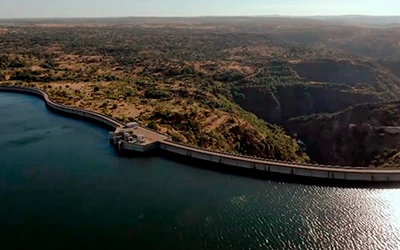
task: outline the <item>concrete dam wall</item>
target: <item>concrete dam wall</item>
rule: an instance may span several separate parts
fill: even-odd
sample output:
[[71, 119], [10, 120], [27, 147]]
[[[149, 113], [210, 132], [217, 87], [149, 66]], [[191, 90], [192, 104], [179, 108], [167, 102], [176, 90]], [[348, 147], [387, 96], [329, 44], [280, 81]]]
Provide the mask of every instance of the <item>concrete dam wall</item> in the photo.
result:
[[[322, 180], [327, 179], [341, 181], [388, 182], [400, 182], [400, 169], [364, 168], [337, 166], [331, 166], [312, 164], [300, 164], [289, 162], [285, 162], [242, 155], [236, 155], [199, 148], [184, 144], [174, 142], [168, 139], [163, 139], [148, 145], [144, 146], [125, 144], [121, 144], [125, 150], [139, 152], [144, 152], [158, 148], [165, 151], [179, 156], [191, 158], [207, 162], [221, 164], [232, 167], [261, 171], [269, 173], [285, 174], [291, 176], [308, 177]], [[0, 91], [4, 91], [19, 92], [39, 96], [45, 101], [48, 107], [57, 111], [95, 121], [112, 128], [124, 127], [124, 124], [114, 119], [98, 113], [77, 108], [70, 107], [56, 103], [51, 99], [47, 93], [41, 90], [34, 88], [10, 86], [0, 86]], [[143, 129], [147, 130], [152, 133], [158, 133], [147, 128], [140, 126]], [[169, 138], [165, 135], [164, 138]]]
[[169, 141], [162, 141], [159, 146], [161, 149], [172, 153], [205, 161], [223, 164], [229, 166], [249, 169], [253, 169], [268, 172], [296, 176], [309, 177], [321, 179], [328, 179], [346, 181], [388, 182], [395, 182], [400, 181], [400, 170], [392, 169], [393, 170], [362, 168], [355, 168], [335, 166], [330, 166], [306, 164], [299, 164], [286, 162], [282, 162], [247, 156], [232, 155], [194, 147]]
[[82, 109], [67, 106], [59, 104], [53, 101], [46, 92], [35, 88], [24, 87], [4, 86], [0, 86], [0, 91], [19, 92], [28, 94], [35, 95], [43, 99], [48, 107], [54, 110], [64, 113], [77, 116], [83, 117], [100, 123], [107, 126], [115, 129], [120, 126], [124, 126], [124, 124], [114, 119], [98, 113]]

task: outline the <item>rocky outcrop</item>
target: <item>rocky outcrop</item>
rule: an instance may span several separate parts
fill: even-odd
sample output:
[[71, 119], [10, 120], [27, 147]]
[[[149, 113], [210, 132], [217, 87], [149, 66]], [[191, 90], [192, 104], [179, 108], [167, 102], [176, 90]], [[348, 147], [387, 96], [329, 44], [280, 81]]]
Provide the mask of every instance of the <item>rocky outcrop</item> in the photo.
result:
[[304, 117], [295, 118], [285, 122], [284, 127], [290, 134], [295, 135], [307, 145], [308, 153], [311, 159], [320, 163], [335, 165], [370, 166], [391, 166], [398, 163], [398, 152], [400, 149], [400, 103], [383, 103], [381, 104], [361, 104], [335, 114], [320, 114]]
[[397, 116], [400, 112], [400, 105], [386, 102], [399, 100], [400, 92], [397, 63], [393, 62], [366, 62], [362, 61], [356, 62], [328, 60], [323, 61], [299, 62], [293, 64], [293, 69], [297, 74], [296, 79], [302, 79], [303, 83], [279, 84], [264, 85], [259, 83], [245, 86], [237, 86], [233, 93], [241, 93], [234, 96], [234, 101], [244, 109], [254, 114], [268, 122], [284, 126], [290, 135], [298, 137], [306, 146], [308, 154], [312, 160], [322, 164], [364, 166], [391, 166], [400, 165], [400, 143], [400, 125], [396, 122], [400, 120]]
[[302, 62], [294, 65], [295, 70], [299, 76], [313, 82], [338, 83], [342, 83], [352, 87], [358, 88], [368, 86], [371, 91], [387, 94], [390, 97], [398, 100], [399, 96], [397, 93], [400, 91], [399, 85], [400, 81], [396, 78], [394, 74], [375, 62], [362, 62], [356, 63], [348, 61], [323, 60], [323, 61]]
[[239, 91], [241, 95], [235, 97], [235, 102], [241, 106], [244, 109], [255, 114], [260, 118], [266, 121], [271, 123], [280, 124], [283, 119], [282, 115], [283, 115], [281, 104], [273, 92], [267, 88], [255, 87], [251, 87], [247, 88], [240, 88]]
[[378, 63], [389, 70], [390, 70], [391, 74], [392, 73], [399, 78], [400, 78], [400, 61], [390, 60], [379, 60]]
[[364, 65], [355, 65], [348, 61], [340, 61], [328, 60], [330, 61], [312, 62], [304, 62], [295, 64], [295, 69], [299, 76], [304, 77], [311, 81], [320, 82], [343, 83], [353, 86], [359, 83], [366, 83], [372, 85], [378, 85], [379, 82], [377, 74], [373, 69]]
[[255, 114], [260, 118], [268, 122], [276, 124], [281, 124], [286, 120], [295, 117], [314, 114], [315, 113], [329, 113], [341, 111], [353, 105], [361, 103], [382, 101], [381, 94], [355, 91], [347, 86], [333, 86], [326, 84], [312, 84], [308, 85], [300, 84], [295, 85], [284, 85], [278, 86], [274, 89], [255, 86], [238, 88], [236, 91], [242, 94], [234, 97], [235, 102], [244, 109]]

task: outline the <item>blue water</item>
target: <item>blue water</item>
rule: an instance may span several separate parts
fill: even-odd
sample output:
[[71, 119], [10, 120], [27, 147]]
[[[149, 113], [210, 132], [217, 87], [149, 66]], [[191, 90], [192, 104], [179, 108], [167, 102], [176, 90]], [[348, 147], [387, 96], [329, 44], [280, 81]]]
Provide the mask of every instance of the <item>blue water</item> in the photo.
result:
[[90, 123], [61, 116], [46, 109], [44, 103], [35, 97], [8, 93], [0, 93], [0, 239], [1, 249], [29, 249], [33, 248], [54, 249], [100, 248], [105, 249], [314, 249], [400, 249], [400, 189], [366, 189], [325, 187], [283, 183], [237, 176], [202, 169], [158, 157], [141, 157], [129, 158], [119, 157], [108, 143], [107, 137], [108, 131]]

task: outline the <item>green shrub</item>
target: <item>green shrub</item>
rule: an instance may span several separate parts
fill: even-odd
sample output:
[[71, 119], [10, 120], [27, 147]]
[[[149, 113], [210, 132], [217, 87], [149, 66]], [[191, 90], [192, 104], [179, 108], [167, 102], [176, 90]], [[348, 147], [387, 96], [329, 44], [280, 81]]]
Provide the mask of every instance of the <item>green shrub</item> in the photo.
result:
[[162, 89], [152, 88], [145, 91], [145, 96], [146, 98], [155, 99], [163, 99], [168, 98], [170, 97], [170, 93], [167, 91]]
[[147, 126], [149, 126], [147, 127], [154, 130], [158, 130], [158, 126], [156, 122], [154, 121], [150, 121]]

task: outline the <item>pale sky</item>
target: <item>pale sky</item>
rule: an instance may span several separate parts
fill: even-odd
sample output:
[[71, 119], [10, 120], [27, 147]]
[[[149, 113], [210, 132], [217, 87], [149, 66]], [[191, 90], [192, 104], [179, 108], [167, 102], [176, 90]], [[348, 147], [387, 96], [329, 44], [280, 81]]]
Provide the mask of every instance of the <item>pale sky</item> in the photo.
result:
[[239, 15], [269, 15], [273, 14], [286, 15], [336, 15], [351, 14], [374, 15], [400, 15], [400, 0], [0, 0], [0, 18], [41, 17], [108, 17], [131, 16], [195, 16], [218, 15], [230, 16]]

